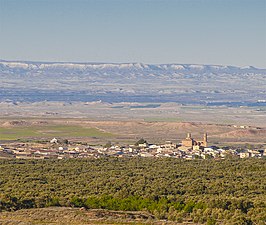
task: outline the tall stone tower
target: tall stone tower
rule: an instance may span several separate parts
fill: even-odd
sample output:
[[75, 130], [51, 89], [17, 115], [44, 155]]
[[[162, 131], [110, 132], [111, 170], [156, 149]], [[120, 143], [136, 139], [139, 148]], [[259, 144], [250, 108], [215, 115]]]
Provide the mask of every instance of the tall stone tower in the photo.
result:
[[204, 133], [203, 140], [203, 146], [206, 147], [207, 147], [208, 141], [207, 137], [207, 133]]
[[187, 147], [188, 147], [192, 148], [194, 143], [194, 141], [191, 137], [191, 133], [187, 133], [187, 135], [186, 139], [183, 139], [182, 142], [182, 146]]

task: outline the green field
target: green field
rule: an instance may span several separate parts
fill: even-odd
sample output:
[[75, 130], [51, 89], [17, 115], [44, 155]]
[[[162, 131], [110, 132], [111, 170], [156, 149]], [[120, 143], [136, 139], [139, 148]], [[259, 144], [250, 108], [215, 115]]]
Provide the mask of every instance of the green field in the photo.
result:
[[14, 127], [8, 128], [4, 127], [0, 127], [0, 139], [3, 140], [14, 140], [24, 138], [41, 138], [62, 137], [110, 137], [114, 136], [110, 133], [107, 133], [100, 130], [96, 128], [86, 128], [81, 126], [73, 125], [48, 125], [46, 126], [33, 126]]

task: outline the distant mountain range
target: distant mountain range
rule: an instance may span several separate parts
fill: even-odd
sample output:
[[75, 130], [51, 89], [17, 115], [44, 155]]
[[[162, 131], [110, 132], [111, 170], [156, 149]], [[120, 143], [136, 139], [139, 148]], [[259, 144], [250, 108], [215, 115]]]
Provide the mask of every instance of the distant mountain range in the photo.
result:
[[166, 102], [170, 101], [184, 103], [193, 103], [207, 104], [229, 102], [255, 102], [266, 99], [266, 69], [261, 69], [250, 66], [244, 67], [213, 65], [181, 64], [156, 64], [130, 63], [77, 63], [43, 62], [10, 61], [0, 60], [0, 101], [52, 101], [56, 100], [61, 101], [92, 101], [96, 100], [111, 101], [138, 101], [153, 102], [157, 101]]
[[79, 63], [57, 62], [38, 62], [16, 61], [10, 61], [0, 60], [0, 66], [1, 72], [12, 72], [14, 71], [26, 74], [32, 72], [48, 72], [52, 70], [55, 71], [62, 71], [70, 73], [73, 72], [77, 72], [86, 74], [86, 72], [90, 72], [96, 70], [113, 71], [120, 70], [118, 71], [154, 72], [161, 72], [165, 71], [187, 73], [197, 73], [201, 74], [208, 73], [218, 73], [216, 72], [225, 73], [266, 73], [266, 69], [262, 69], [256, 68], [252, 66], [240, 67], [233, 66], [211, 65], [187, 64], [154, 64], [132, 63]]

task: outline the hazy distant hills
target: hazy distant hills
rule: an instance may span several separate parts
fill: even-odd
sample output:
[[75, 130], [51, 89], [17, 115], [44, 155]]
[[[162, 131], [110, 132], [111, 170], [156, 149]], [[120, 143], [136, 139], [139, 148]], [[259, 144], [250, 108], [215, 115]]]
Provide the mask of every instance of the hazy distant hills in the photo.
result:
[[76, 74], [76, 73], [85, 75], [91, 72], [101, 71], [106, 72], [123, 74], [128, 72], [143, 73], [147, 75], [157, 74], [158, 72], [163, 74], [168, 73], [173, 74], [177, 73], [186, 74], [195, 73], [199, 74], [214, 73], [230, 73], [228, 74], [236, 73], [240, 74], [247, 73], [262, 73], [266, 74], [266, 69], [261, 69], [250, 66], [242, 67], [215, 65], [182, 64], [160, 64], [156, 65], [139, 63], [77, 63], [39, 62], [8, 61], [0, 60], [0, 66], [1, 72], [5, 73], [26, 74], [33, 74], [31, 73], [43, 74], [52, 72], [56, 72], [68, 74]]
[[224, 66], [218, 65], [173, 64], [160, 64], [156, 65], [137, 63], [72, 63], [7, 61], [0, 60], [0, 101], [41, 101], [45, 100], [52, 101], [91, 101], [100, 100], [112, 102], [127, 101], [152, 102], [168, 102], [170, 101], [184, 103], [217, 104], [222, 104], [225, 102], [232, 102], [238, 104], [248, 104], [266, 99], [266, 69], [259, 69], [251, 66], [247, 67]]

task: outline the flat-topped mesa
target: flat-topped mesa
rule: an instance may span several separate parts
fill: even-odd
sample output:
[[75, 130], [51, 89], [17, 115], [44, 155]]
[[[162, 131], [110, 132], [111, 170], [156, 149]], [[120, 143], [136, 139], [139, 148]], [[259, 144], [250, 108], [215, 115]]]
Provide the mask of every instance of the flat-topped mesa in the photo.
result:
[[183, 139], [182, 142], [182, 146], [185, 147], [195, 149], [199, 149], [203, 147], [207, 147], [208, 143], [207, 133], [204, 133], [203, 138], [203, 140], [196, 140], [191, 137], [191, 133], [187, 133], [187, 135], [186, 139]]
[[177, 63], [165, 64], [149, 64], [132, 62], [124, 63], [107, 63], [93, 62], [89, 63], [75, 62], [43, 62], [21, 61], [8, 61], [0, 59], [0, 70], [7, 71], [9, 70], [15, 73], [20, 73], [19, 68], [28, 72], [38, 71], [55, 70], [69, 71], [73, 70], [77, 73], [77, 70], [81, 72], [85, 72], [88, 70], [115, 70], [117, 71], [122, 70], [126, 70], [144, 72], [142, 71], [147, 69], [148, 73], [157, 71], [164, 72], [162, 71], [181, 72], [195, 72], [200, 74], [217, 72], [230, 74], [235, 72], [240, 73], [246, 73], [253, 72], [266, 74], [266, 68], [262, 69], [251, 66], [246, 67], [242, 67], [222, 65], [215, 65], [193, 64], [181, 64]]

